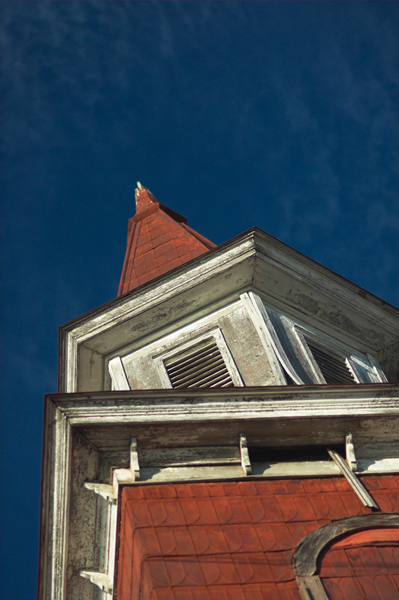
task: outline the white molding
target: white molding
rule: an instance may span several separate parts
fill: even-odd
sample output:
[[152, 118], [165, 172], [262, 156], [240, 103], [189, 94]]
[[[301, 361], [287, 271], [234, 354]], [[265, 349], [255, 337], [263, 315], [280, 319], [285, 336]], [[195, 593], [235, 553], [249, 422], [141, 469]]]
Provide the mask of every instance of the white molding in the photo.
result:
[[137, 390], [126, 392], [103, 392], [79, 395], [55, 395], [51, 397], [74, 426], [89, 424], [103, 423], [106, 416], [109, 426], [113, 423], [151, 423], [170, 421], [188, 421], [212, 419], [218, 421], [234, 420], [238, 418], [265, 420], [344, 416], [356, 418], [381, 415], [392, 416], [399, 416], [398, 386], [387, 384], [338, 385], [334, 384], [329, 386], [303, 386], [296, 388], [282, 386], [258, 388], [245, 388], [178, 390]]
[[301, 385], [307, 383], [301, 378], [292, 362], [287, 355], [279, 335], [275, 328], [273, 321], [269, 314], [270, 310], [262, 302], [259, 307], [268, 330], [272, 344], [279, 361], [284, 369], [296, 384]]
[[63, 600], [65, 596], [68, 545], [69, 505], [70, 498], [69, 487], [71, 476], [70, 462], [71, 446], [71, 425], [67, 416], [52, 403], [47, 403], [46, 408], [46, 428], [44, 454], [44, 464], [42, 500], [42, 520], [45, 525], [42, 535], [43, 554], [40, 558], [40, 569], [42, 574], [38, 597], [49, 598], [53, 600]]
[[[133, 484], [140, 479], [140, 472], [137, 443], [137, 439], [132, 436], [130, 446], [130, 469], [113, 468], [112, 485], [98, 482], [84, 482], [85, 488], [101, 496], [111, 504], [108, 520], [108, 527], [109, 533], [106, 542], [108, 553], [107, 560], [108, 572], [81, 570], [80, 575], [90, 581], [104, 592], [106, 600], [113, 595], [113, 585], [115, 570], [117, 541], [119, 486]], [[203, 467], [201, 464], [194, 467], [155, 469], [158, 475], [162, 482], [162, 475], [166, 475], [166, 479], [178, 480], [179, 478], [185, 481], [198, 478], [203, 478], [207, 476], [211, 479], [221, 475], [223, 479], [230, 476], [236, 477], [243, 474], [237, 471], [237, 467], [232, 467], [228, 464], [223, 467], [219, 466], [215, 468], [207, 466]], [[241, 467], [246, 475], [252, 474], [245, 434], [240, 434], [237, 449], [241, 457]], [[216, 453], [220, 453], [221, 447], [212, 447]], [[230, 463], [230, 457], [225, 457], [225, 462]], [[151, 473], [151, 469], [146, 469], [146, 473]]]
[[[73, 327], [74, 337], [81, 343], [95, 332], [100, 333], [108, 321], [119, 317], [120, 305], [124, 304], [124, 314], [125, 318], [144, 311], [148, 304], [152, 306], [156, 301], [165, 299], [165, 293], [175, 295], [177, 288], [180, 292], [191, 286], [195, 279], [204, 280], [240, 261], [252, 257], [260, 256], [265, 263], [273, 264], [293, 277], [307, 282], [317, 289], [321, 290], [332, 299], [353, 306], [364, 315], [378, 323], [385, 317], [383, 326], [397, 335], [398, 331], [396, 323], [388, 323], [390, 318], [397, 322], [398, 309], [382, 301], [368, 292], [360, 294], [363, 290], [356, 285], [258, 229], [254, 228], [183, 266], [135, 291], [92, 311], [68, 324]], [[167, 286], [167, 291], [162, 284], [164, 280]]]
[[81, 570], [80, 574], [82, 577], [90, 579], [91, 582], [96, 585], [106, 594], [113, 595], [113, 590], [114, 572], [116, 560], [118, 509], [119, 486], [125, 484], [132, 484], [140, 478], [140, 473], [137, 449], [137, 439], [132, 436], [130, 446], [130, 465], [129, 469], [125, 469], [117, 468], [113, 469], [112, 485], [96, 482], [85, 482], [85, 488], [92, 491], [106, 499], [111, 504], [109, 514], [109, 533], [107, 543], [108, 554], [107, 558], [108, 572], [100, 572]]

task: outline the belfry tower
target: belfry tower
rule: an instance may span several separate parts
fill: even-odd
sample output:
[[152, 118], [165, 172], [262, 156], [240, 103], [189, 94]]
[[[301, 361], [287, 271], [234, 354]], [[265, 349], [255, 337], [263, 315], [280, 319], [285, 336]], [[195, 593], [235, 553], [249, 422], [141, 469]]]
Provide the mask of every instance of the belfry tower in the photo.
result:
[[255, 227], [218, 247], [188, 226], [185, 218], [157, 201], [151, 192], [139, 183], [135, 192], [136, 214], [129, 221], [126, 254], [117, 298], [60, 328], [59, 393], [46, 396], [43, 468], [39, 600], [318, 600], [352, 598], [388, 600], [399, 597], [399, 311]]

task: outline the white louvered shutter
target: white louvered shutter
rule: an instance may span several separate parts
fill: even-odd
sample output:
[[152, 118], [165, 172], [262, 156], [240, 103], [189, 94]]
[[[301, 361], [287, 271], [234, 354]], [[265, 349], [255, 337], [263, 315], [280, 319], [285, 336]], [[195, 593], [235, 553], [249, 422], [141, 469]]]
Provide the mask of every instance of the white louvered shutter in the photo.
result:
[[210, 338], [164, 361], [165, 368], [173, 388], [191, 388], [235, 387], [230, 375], [218, 346], [214, 338]]
[[305, 337], [308, 346], [327, 384], [328, 383], [356, 383], [355, 379], [346, 361], [345, 357], [316, 345], [311, 341]]

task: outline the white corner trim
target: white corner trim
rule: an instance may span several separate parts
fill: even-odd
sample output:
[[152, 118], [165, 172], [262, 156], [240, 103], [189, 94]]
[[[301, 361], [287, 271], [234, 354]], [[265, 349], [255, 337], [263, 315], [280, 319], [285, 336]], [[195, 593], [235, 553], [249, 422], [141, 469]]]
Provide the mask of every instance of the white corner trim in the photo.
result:
[[119, 485], [124, 484], [134, 483], [135, 481], [140, 479], [140, 472], [137, 448], [137, 441], [135, 437], [132, 437], [130, 447], [130, 469], [124, 469], [122, 468], [113, 470], [112, 485], [98, 482], [85, 482], [85, 487], [89, 490], [93, 491], [112, 503], [118, 499]]

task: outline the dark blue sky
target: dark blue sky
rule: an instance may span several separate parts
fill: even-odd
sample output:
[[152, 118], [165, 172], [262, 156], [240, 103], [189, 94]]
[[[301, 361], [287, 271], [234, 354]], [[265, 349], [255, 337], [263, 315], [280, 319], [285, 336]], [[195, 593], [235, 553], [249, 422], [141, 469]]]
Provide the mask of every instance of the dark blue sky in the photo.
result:
[[1, 597], [5, 600], [30, 600], [36, 592], [43, 394], [57, 390], [57, 327], [116, 296], [125, 248], [127, 221], [134, 213], [134, 190], [137, 179], [150, 188], [158, 200], [188, 217], [190, 225], [218, 244], [255, 225], [391, 303], [399, 305], [397, 242], [399, 225], [398, 176], [398, 47], [399, 3], [390, 2], [110, 1], [1, 1], [1, 83], [2, 317], [3, 377], [2, 426], [3, 544]]

